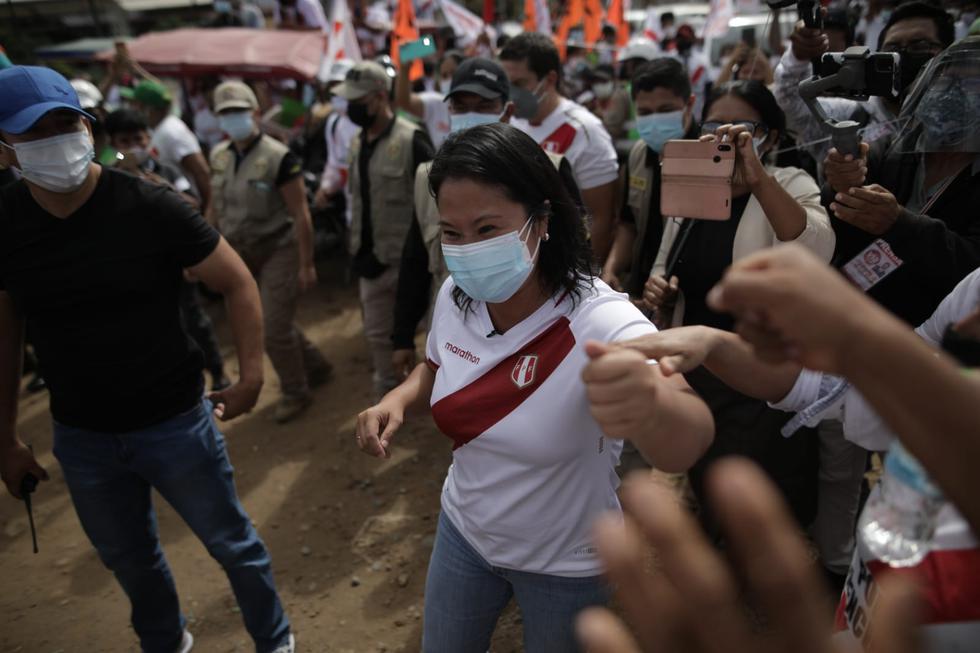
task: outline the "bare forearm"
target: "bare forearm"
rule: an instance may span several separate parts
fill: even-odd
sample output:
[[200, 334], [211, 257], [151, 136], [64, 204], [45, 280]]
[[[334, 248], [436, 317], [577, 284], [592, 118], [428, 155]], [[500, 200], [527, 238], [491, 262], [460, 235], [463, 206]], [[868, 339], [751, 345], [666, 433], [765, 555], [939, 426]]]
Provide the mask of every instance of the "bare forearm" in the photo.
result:
[[225, 304], [232, 330], [240, 371], [240, 377], [243, 382], [262, 384], [263, 380], [263, 320], [260, 299], [255, 281], [249, 277], [240, 279], [231, 291], [225, 292]]
[[636, 229], [634, 225], [620, 222], [616, 227], [615, 235], [610, 253], [605, 262], [604, 270], [613, 274], [619, 274], [626, 270], [631, 262], [633, 249], [636, 237]]
[[706, 404], [689, 388], [670, 387], [670, 390], [657, 394], [656, 419], [650, 421], [647, 429], [636, 434], [631, 440], [647, 461], [660, 470], [671, 473], [681, 473], [687, 471], [700, 457], [710, 444], [714, 436], [714, 424], [712, 415]]
[[780, 241], [787, 242], [794, 240], [802, 234], [806, 226], [806, 213], [803, 207], [770, 175], [766, 175], [751, 191], [759, 202], [777, 237]]
[[948, 497], [964, 515], [975, 532], [980, 532], [980, 494], [976, 489], [975, 461], [980, 460], [980, 411], [975, 410], [980, 397], [980, 380], [964, 374], [952, 360], [940, 355], [911, 331], [887, 315], [881, 314], [870, 323], [843, 360], [845, 375], [859, 390], [912, 454], [919, 459]]
[[793, 362], [780, 365], [771, 365], [760, 360], [755, 356], [751, 346], [736, 334], [708, 327], [697, 327], [704, 330], [713, 343], [709, 354], [705, 360], [704, 367], [732, 389], [751, 397], [771, 402], [776, 402], [782, 399], [791, 391], [802, 368]]
[[300, 265], [305, 267], [313, 264], [314, 257], [313, 238], [313, 227], [311, 218], [308, 207], [304, 203], [295, 220], [295, 226], [300, 258]]
[[398, 108], [419, 118], [422, 118], [423, 109], [421, 101], [416, 98], [411, 90], [411, 83], [410, 76], [411, 64], [405, 64], [400, 67], [396, 78], [395, 101]]

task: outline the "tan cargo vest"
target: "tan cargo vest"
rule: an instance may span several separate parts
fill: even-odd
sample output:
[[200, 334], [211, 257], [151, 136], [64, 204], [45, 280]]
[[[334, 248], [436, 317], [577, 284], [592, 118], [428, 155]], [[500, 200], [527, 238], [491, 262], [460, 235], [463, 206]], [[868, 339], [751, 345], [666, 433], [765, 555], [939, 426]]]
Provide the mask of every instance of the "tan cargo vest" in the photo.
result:
[[[396, 117], [391, 130], [375, 146], [372, 157], [368, 164], [369, 184], [371, 195], [370, 214], [375, 256], [381, 264], [390, 265], [398, 263], [410, 227], [414, 209], [413, 202], [414, 179], [412, 143], [414, 134], [420, 127], [400, 117]], [[358, 135], [351, 144], [349, 164], [349, 184], [352, 200], [352, 219], [349, 248], [351, 254], [356, 255], [361, 246], [363, 205], [361, 199], [361, 184], [358, 160], [361, 148], [361, 139]]]
[[288, 150], [286, 146], [263, 133], [235, 170], [235, 154], [229, 140], [218, 144], [210, 154], [212, 200], [220, 231], [232, 246], [239, 251], [272, 244], [285, 245], [294, 238], [293, 222], [276, 182], [281, 163]]
[[650, 205], [654, 181], [654, 167], [646, 165], [649, 150], [645, 142], [641, 140], [634, 144], [629, 154], [627, 169], [627, 182], [628, 186], [627, 203], [631, 210], [634, 218], [637, 233], [632, 254], [632, 260], [637, 261], [641, 259], [641, 253], [650, 214]]

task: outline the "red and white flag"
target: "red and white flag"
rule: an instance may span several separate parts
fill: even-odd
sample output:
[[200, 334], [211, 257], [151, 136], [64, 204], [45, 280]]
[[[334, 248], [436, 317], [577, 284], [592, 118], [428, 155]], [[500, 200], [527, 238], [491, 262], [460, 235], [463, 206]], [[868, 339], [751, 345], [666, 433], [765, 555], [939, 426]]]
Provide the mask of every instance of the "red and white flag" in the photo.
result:
[[525, 17], [523, 25], [524, 31], [541, 33], [550, 36], [552, 35], [551, 19], [549, 5], [547, 0], [525, 0]]
[[659, 13], [654, 6], [648, 6], [642, 35], [659, 45], [663, 42], [663, 33], [660, 21]]
[[325, 81], [333, 64], [342, 59], [361, 61], [362, 57], [347, 0], [333, 0], [330, 21], [330, 29], [325, 54], [317, 76], [321, 81]]
[[492, 43], [496, 41], [496, 30], [487, 24], [483, 19], [453, 0], [439, 0], [439, 5], [447, 22], [453, 30], [460, 46], [465, 48], [473, 44], [485, 30]]

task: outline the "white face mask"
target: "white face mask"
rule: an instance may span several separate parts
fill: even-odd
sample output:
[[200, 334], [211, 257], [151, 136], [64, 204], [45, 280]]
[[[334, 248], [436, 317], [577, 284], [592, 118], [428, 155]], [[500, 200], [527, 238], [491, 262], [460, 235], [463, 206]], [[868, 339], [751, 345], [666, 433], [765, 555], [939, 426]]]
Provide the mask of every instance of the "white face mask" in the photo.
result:
[[87, 178], [90, 166], [95, 157], [94, 145], [87, 131], [78, 131], [42, 139], [14, 144], [11, 148], [15, 151], [20, 165], [19, 169], [24, 179], [44, 189], [58, 193], [70, 193], [81, 187]]
[[150, 157], [150, 150], [142, 147], [133, 147], [125, 152], [125, 156], [133, 158], [138, 165], [144, 164]]

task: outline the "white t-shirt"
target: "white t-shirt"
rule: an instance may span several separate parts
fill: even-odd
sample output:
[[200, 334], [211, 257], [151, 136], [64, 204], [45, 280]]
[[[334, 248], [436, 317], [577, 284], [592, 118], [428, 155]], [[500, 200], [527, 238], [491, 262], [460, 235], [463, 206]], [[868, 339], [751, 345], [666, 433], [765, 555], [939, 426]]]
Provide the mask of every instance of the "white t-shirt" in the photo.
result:
[[309, 27], [316, 27], [320, 29], [324, 32], [329, 32], [329, 23], [326, 17], [324, 9], [319, 0], [296, 0], [295, 10], [303, 19], [304, 24]]
[[[154, 128], [150, 146], [162, 163], [169, 165], [179, 170], [183, 170], [181, 162], [186, 156], [201, 152], [201, 147], [196, 137], [183, 121], [174, 115], [169, 115]], [[188, 178], [196, 191], [201, 190], [196, 187], [194, 179]]]
[[435, 148], [439, 149], [450, 133], [450, 116], [448, 104], [445, 100], [445, 94], [438, 91], [426, 91], [418, 94], [423, 104], [423, 115], [422, 119], [427, 129]]
[[[895, 436], [871, 407], [856, 388], [850, 386], [840, 400], [827, 406], [826, 410], [814, 416], [809, 425], [814, 425], [822, 419], [839, 419], [843, 421], [845, 439], [871, 451], [886, 451]], [[915, 330], [920, 337], [933, 346], [940, 347], [945, 329], [952, 323], [959, 322], [973, 312], [980, 304], [980, 267], [964, 278], [940, 304], [931, 316]], [[777, 409], [793, 412], [803, 410], [818, 401], [822, 384], [825, 389], [840, 379], [823, 373], [804, 369], [797, 379], [791, 391], [780, 401], [771, 405]]]
[[510, 121], [513, 126], [528, 134], [546, 150], [564, 156], [568, 159], [580, 190], [587, 190], [615, 181], [618, 177], [618, 160], [611, 138], [600, 119], [583, 107], [566, 98], [561, 98], [558, 107], [538, 125], [531, 125], [528, 120], [515, 118]]
[[501, 335], [487, 336], [495, 331], [484, 302], [473, 302], [467, 314], [458, 309], [452, 299], [453, 282], [450, 276], [439, 291], [427, 344], [427, 362], [436, 373], [431, 399], [433, 417], [440, 430], [454, 442], [453, 460], [442, 491], [442, 510], [470, 544], [492, 565], [522, 571], [570, 577], [594, 576], [603, 572], [590, 537], [593, 523], [602, 512], [619, 510], [617, 465], [623, 441], [606, 439], [591, 415], [581, 374], [588, 360], [583, 349], [585, 340], [614, 341], [641, 336], [657, 330], [626, 298], [597, 279], [594, 288], [584, 288], [575, 304], [569, 296], [549, 300], [528, 318]]
[[351, 144], [360, 132], [360, 128], [350, 120], [348, 115], [335, 112], [328, 116], [325, 126], [325, 134], [328, 156], [321, 180], [321, 186], [333, 190], [343, 189], [346, 199], [346, 223], [350, 226], [352, 219], [352, 199], [348, 183], [350, 148]]

